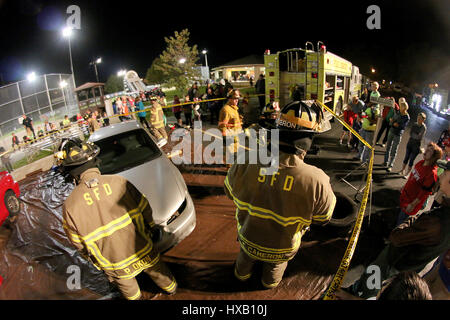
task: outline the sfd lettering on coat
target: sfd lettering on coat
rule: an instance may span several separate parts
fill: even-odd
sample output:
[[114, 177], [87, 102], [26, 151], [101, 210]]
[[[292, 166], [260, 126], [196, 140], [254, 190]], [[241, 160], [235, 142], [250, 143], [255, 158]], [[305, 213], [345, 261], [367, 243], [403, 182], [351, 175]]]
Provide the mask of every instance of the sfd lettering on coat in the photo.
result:
[[103, 190], [105, 192], [100, 192], [101, 189], [98, 187], [92, 188], [92, 192], [94, 195], [93, 197], [90, 192], [86, 192], [83, 196], [86, 202], [89, 206], [93, 204], [94, 201], [93, 200], [94, 198], [98, 200], [99, 202], [101, 199], [101, 194], [103, 194], [103, 193], [107, 196], [109, 196], [112, 194], [112, 190], [109, 184], [105, 183], [106, 184], [102, 184]]
[[[266, 181], [270, 181], [270, 186], [274, 186], [274, 183], [279, 180], [277, 176], [281, 174], [279, 172], [275, 172], [274, 174], [270, 176], [266, 175], [267, 171], [268, 170], [264, 168], [260, 168], [258, 180], [261, 183], [265, 183], [267, 177], [271, 177]], [[283, 186], [283, 191], [288, 191], [288, 192], [292, 190], [294, 179], [294, 177], [289, 175], [284, 176], [286, 177], [281, 177], [281, 179]]]

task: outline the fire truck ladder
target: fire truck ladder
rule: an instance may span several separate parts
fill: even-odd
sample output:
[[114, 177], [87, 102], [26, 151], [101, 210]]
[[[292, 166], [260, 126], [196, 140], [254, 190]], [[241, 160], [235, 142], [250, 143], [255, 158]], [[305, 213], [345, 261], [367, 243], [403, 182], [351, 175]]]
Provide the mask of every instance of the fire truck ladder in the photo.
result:
[[310, 70], [308, 68], [308, 48], [308, 44], [310, 44], [312, 48], [310, 51], [314, 52], [314, 46], [312, 42], [308, 41], [305, 44], [305, 87], [304, 91], [305, 95], [305, 100], [306, 98], [306, 94], [311, 91], [308, 91], [308, 85], [310, 85], [310, 83], [308, 80], [308, 75], [310, 74]]

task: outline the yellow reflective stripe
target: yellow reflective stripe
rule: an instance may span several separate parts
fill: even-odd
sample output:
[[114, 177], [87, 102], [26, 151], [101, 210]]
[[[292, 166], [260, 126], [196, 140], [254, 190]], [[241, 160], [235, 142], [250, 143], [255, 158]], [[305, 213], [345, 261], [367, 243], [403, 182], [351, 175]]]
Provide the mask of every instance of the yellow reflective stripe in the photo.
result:
[[141, 271], [153, 266], [157, 263], [158, 263], [160, 259], [160, 255], [158, 254], [156, 258], [154, 260], [153, 259], [149, 265], [143, 266], [141, 267], [131, 274], [128, 275], [118, 276], [118, 278], [125, 279], [129, 279], [134, 277], [141, 272]]
[[85, 243], [85, 244], [87, 247], [92, 256], [94, 256], [97, 262], [102, 269], [104, 265], [107, 265], [111, 263], [105, 258], [101, 255], [100, 251], [96, 245], [94, 244], [96, 243]]
[[[138, 261], [143, 258], [150, 253], [154, 245], [150, 242], [148, 242], [146, 246], [143, 247], [140, 251], [125, 259], [121, 261], [114, 263], [109, 262], [102, 265], [102, 268], [108, 270], [117, 270], [122, 269], [137, 261]], [[108, 260], [102, 256], [100, 252], [98, 253], [104, 260]]]
[[63, 227], [67, 232], [71, 241], [79, 243], [81, 243], [81, 237], [77, 234], [71, 232], [71, 228], [67, 225], [65, 221], [63, 221]]
[[261, 281], [264, 287], [268, 288], [272, 288], [278, 286], [279, 282], [272, 284], [266, 284], [262, 278]]
[[[133, 209], [122, 216], [101, 227], [98, 228], [87, 235], [80, 238], [86, 242], [93, 242], [98, 240], [113, 233], [118, 230], [125, 227], [133, 221], [130, 218], [144, 209], [147, 203], [148, 202], [144, 202], [143, 196], [140, 203], [137, 208]], [[140, 207], [143, 205], [143, 208]]]
[[317, 221], [327, 221], [331, 218], [334, 211], [334, 210], [336, 203], [336, 198], [334, 194], [333, 193], [333, 198], [332, 203], [327, 213], [323, 215], [313, 215], [313, 219]]
[[160, 288], [167, 292], [173, 292], [177, 284], [177, 282], [173, 279], [170, 285], [166, 287], [162, 287]]
[[[229, 184], [228, 175], [225, 180], [225, 185], [229, 191], [236, 205], [239, 209], [248, 211], [250, 215], [256, 216], [265, 219], [270, 219], [283, 226], [284, 227], [294, 224], [299, 223], [310, 224], [311, 220], [304, 219], [304, 218], [299, 216], [295, 217], [283, 217], [270, 210], [263, 208], [254, 206], [249, 203], [240, 200], [233, 194], [231, 186]], [[254, 212], [258, 211], [259, 213]]]
[[239, 280], [244, 281], [250, 278], [252, 274], [253, 273], [250, 273], [244, 276], [239, 275], [236, 268], [234, 268], [234, 274]]
[[140, 288], [139, 290], [138, 288], [138, 292], [134, 295], [131, 297], [126, 297], [128, 301], [129, 300], [135, 300], [139, 298], [140, 298], [141, 294]]
[[239, 234], [239, 238], [246, 243], [251, 246], [266, 252], [269, 253], [279, 253], [281, 254], [290, 253], [298, 249], [299, 246], [301, 241], [300, 242], [301, 237], [297, 237], [298, 233], [297, 233], [293, 236], [297, 238], [295, 242], [293, 247], [289, 248], [281, 249], [270, 248], [261, 246], [252, 242], [247, 239], [241, 234], [240, 235], [240, 230], [241, 226], [239, 224], [238, 230]]
[[120, 229], [126, 226], [132, 222], [132, 221], [128, 213], [127, 213], [122, 216], [101, 227], [98, 228], [86, 236], [82, 237], [83, 240], [88, 243], [89, 242], [94, 242], [107, 235], [110, 235], [119, 229]]

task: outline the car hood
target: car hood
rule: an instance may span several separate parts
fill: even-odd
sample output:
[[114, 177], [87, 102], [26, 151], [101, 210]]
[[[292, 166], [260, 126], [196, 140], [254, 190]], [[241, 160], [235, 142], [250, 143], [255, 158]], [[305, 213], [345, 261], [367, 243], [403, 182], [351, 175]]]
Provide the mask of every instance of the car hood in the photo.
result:
[[147, 197], [153, 212], [153, 219], [156, 224], [161, 224], [167, 221], [178, 209], [186, 197], [187, 189], [183, 179], [181, 175], [170, 161], [163, 154], [162, 156], [131, 169], [117, 173], [131, 182], [142, 193]]

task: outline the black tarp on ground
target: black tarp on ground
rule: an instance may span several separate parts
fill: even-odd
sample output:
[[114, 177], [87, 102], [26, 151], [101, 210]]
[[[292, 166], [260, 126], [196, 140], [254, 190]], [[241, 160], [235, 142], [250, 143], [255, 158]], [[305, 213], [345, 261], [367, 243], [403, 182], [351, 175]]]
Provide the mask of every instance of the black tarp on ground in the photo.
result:
[[[117, 289], [110, 284], [103, 272], [96, 269], [91, 263], [84, 259], [70, 243], [64, 232], [62, 225], [62, 205], [75, 186], [70, 181], [66, 181], [62, 175], [53, 171], [49, 171], [29, 177], [20, 182], [22, 208], [12, 226], [12, 231], [4, 246], [0, 246], [0, 274], [5, 279], [0, 289], [0, 299], [97, 299], [114, 297], [119, 295]], [[81, 289], [76, 289], [76, 281], [75, 276], [78, 270], [72, 266], [79, 266]], [[7, 233], [5, 229], [3, 233]]]

